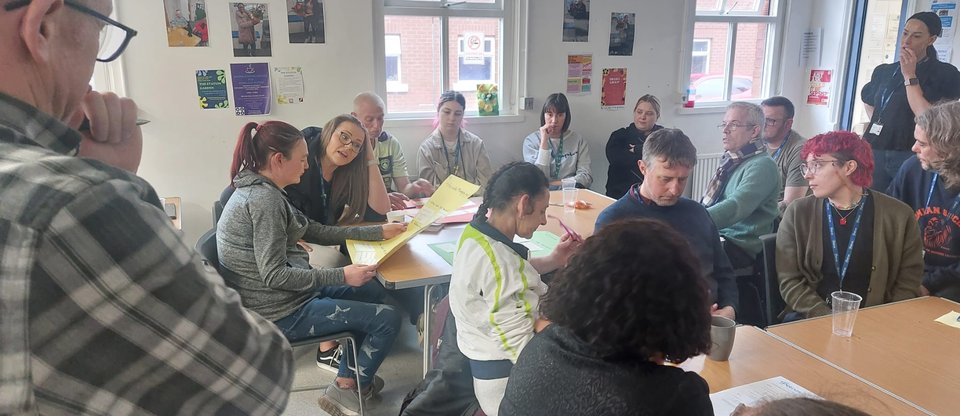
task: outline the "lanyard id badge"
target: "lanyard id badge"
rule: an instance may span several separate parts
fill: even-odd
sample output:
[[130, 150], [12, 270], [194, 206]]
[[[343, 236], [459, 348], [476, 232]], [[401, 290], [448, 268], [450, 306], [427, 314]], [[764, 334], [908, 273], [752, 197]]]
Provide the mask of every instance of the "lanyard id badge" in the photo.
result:
[[878, 122], [876, 123], [871, 123], [868, 133], [879, 136], [880, 135], [883, 128], [883, 125]]

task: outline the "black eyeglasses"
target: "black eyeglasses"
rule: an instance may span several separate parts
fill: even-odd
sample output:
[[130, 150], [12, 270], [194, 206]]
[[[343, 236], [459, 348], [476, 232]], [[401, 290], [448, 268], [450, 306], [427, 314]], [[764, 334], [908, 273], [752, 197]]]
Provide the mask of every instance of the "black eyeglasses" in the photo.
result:
[[[109, 17], [78, 3], [74, 0], [64, 0], [64, 4], [80, 12], [96, 18], [102, 22], [102, 27], [100, 33], [98, 54], [96, 60], [100, 62], [110, 62], [119, 57], [128, 45], [131, 39], [137, 35], [137, 31], [112, 19]], [[27, 6], [32, 0], [15, 0], [5, 5], [4, 10], [10, 11]]]

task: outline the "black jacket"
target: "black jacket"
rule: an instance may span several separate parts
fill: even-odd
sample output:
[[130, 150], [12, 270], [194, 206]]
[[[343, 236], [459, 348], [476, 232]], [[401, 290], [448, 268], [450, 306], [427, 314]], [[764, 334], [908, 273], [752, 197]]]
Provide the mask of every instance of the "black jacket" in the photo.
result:
[[[642, 159], [642, 148], [647, 135], [637, 129], [633, 122], [629, 126], [617, 130], [612, 133], [606, 145], [606, 154], [609, 164], [606, 188], [606, 195], [617, 200], [626, 193], [630, 186], [643, 181], [643, 177], [639, 170], [638, 161]], [[651, 132], [664, 128], [659, 125], [653, 125]]]
[[[899, 61], [888, 64], [881, 64], [874, 69], [870, 80], [861, 90], [861, 101], [875, 108], [864, 136], [874, 150], [886, 150], [909, 151], [914, 142], [915, 115], [909, 105]], [[933, 57], [917, 65], [916, 74], [925, 99], [931, 103], [946, 99], [960, 99], [960, 72], [951, 64], [938, 61]], [[879, 135], [869, 133], [873, 124], [879, 124], [883, 126]]]
[[622, 415], [714, 415], [713, 408], [709, 398], [709, 388], [705, 380], [697, 374], [682, 369], [629, 358], [600, 357], [591, 346], [578, 338], [569, 329], [553, 323], [532, 339], [521, 353], [511, 373], [499, 411], [502, 416]]

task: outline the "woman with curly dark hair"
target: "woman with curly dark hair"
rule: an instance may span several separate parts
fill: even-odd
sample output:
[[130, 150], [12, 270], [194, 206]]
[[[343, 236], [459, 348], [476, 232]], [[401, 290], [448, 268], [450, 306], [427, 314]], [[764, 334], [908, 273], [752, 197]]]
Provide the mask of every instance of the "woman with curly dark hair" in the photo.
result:
[[589, 238], [552, 281], [549, 293], [541, 302], [541, 313], [552, 321], [523, 351], [512, 371], [500, 410], [500, 415], [673, 415], [713, 415], [708, 386], [699, 375], [663, 363], [678, 363], [707, 351], [710, 346], [710, 304], [705, 282], [687, 241], [669, 226], [656, 220], [633, 219], [610, 224]]

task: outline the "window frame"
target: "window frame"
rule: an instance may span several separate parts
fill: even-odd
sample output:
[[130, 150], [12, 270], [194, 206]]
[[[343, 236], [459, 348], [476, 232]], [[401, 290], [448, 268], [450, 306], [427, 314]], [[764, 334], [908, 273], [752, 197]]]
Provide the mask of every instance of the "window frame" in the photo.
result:
[[[375, 91], [386, 100], [388, 89], [386, 78], [384, 16], [424, 16], [440, 18], [440, 45], [450, 45], [449, 18], [499, 18], [502, 22], [499, 36], [501, 40], [499, 55], [494, 58], [495, 71], [500, 74], [500, 116], [487, 116], [482, 118], [492, 119], [518, 116], [519, 91], [525, 88], [526, 57], [519, 54], [525, 47], [527, 41], [526, 16], [529, 8], [528, 0], [518, 0], [514, 1], [496, 0], [492, 3], [464, 3], [452, 0], [423, 1], [419, 0], [375, 0], [373, 18]], [[442, 90], [457, 90], [458, 83], [450, 81], [450, 66], [458, 64], [459, 56], [450, 56], [449, 48], [443, 46], [440, 50]], [[434, 112], [403, 112], [391, 113], [388, 102], [385, 117], [389, 119], [431, 119], [436, 116]], [[477, 117], [479, 113], [475, 110], [464, 113], [466, 117]], [[390, 89], [389, 92], [401, 92]]]
[[783, 59], [774, 59], [782, 55], [787, 8], [787, 1], [779, 0], [771, 0], [770, 16], [743, 12], [721, 11], [736, 0], [719, 0], [720, 10], [697, 15], [696, 8], [697, 0], [686, 0], [685, 14], [686, 18], [681, 57], [681, 70], [678, 79], [678, 92], [685, 97], [688, 87], [692, 85], [690, 74], [692, 68], [693, 52], [693, 43], [695, 38], [695, 27], [697, 23], [728, 23], [726, 55], [724, 61], [724, 100], [707, 102], [697, 102], [694, 109], [684, 108], [680, 112], [696, 112], [702, 110], [713, 112], [722, 110], [733, 101], [731, 99], [734, 74], [733, 67], [735, 60], [737, 36], [737, 24], [767, 24], [767, 45], [763, 56], [764, 74], [758, 98], [744, 100], [757, 103], [768, 97], [780, 84], [780, 71]]

